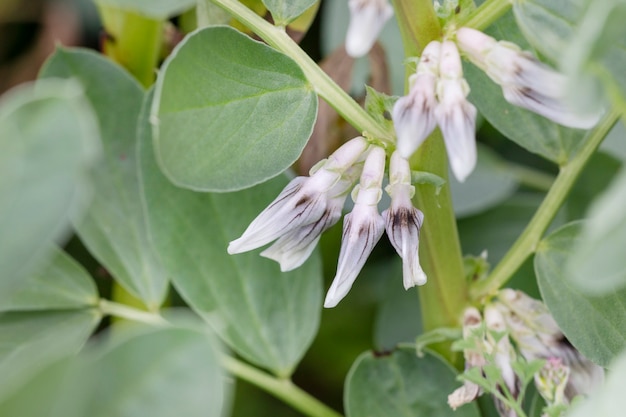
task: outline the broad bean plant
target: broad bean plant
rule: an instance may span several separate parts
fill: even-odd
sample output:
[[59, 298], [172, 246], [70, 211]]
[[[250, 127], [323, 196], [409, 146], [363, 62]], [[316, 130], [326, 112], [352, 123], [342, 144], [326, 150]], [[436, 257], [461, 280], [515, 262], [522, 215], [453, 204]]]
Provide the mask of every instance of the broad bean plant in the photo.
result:
[[[104, 27], [100, 51], [58, 46], [33, 82], [6, 92], [0, 104], [0, 416], [158, 416], [465, 417], [623, 417], [626, 358], [626, 142], [626, 4], [625, 0], [325, 0], [154, 0], [94, 0]], [[318, 64], [299, 44], [313, 22], [319, 33], [323, 60]], [[111, 280], [112, 292], [99, 289], [73, 238]], [[275, 398], [258, 400], [260, 390]]]

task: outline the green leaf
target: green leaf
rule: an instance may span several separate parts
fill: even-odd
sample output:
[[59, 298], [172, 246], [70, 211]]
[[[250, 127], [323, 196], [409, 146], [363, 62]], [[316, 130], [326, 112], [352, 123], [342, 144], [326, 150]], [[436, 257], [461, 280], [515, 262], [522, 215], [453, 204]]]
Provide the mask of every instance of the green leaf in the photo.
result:
[[0, 102], [0, 294], [6, 294], [21, 278], [30, 274], [50, 255], [53, 242], [63, 242], [67, 236], [71, 219], [82, 215], [91, 197], [90, 181], [90, 171], [99, 152], [99, 137], [97, 124], [90, 106], [77, 83], [57, 80], [47, 80], [19, 87], [6, 94]]
[[75, 77], [83, 83], [100, 122], [104, 149], [104, 161], [98, 169], [95, 184], [96, 195], [92, 206], [84, 220], [77, 225], [78, 234], [89, 250], [130, 293], [144, 301], [147, 307], [153, 310], [158, 308], [166, 295], [168, 279], [149, 242], [140, 196], [136, 156], [136, 140], [138, 119], [144, 97], [144, 93], [140, 86], [125, 70], [98, 54], [84, 50], [74, 50], [58, 49], [42, 71], [42, 76]]
[[458, 218], [476, 214], [498, 205], [512, 196], [516, 189], [518, 184], [515, 176], [503, 161], [499, 158], [497, 154], [486, 147], [479, 145], [477, 149], [478, 161], [475, 169], [462, 185], [451, 175], [450, 185], [455, 213]]
[[624, 209], [626, 205], [626, 171], [622, 170], [621, 174], [603, 194], [594, 202], [589, 211], [589, 220], [583, 226], [581, 235], [575, 247], [567, 265], [568, 275], [570, 282], [581, 290], [596, 295], [608, 295], [626, 287], [626, 264], [624, 260], [624, 248], [626, 248], [626, 213]]
[[213, 341], [205, 332], [182, 328], [138, 329], [134, 326], [132, 331], [115, 332], [113, 342], [107, 338], [100, 339], [100, 343], [76, 357], [57, 362], [34, 377], [18, 392], [0, 405], [0, 415], [7, 416], [94, 417], [152, 416], [156, 417], [180, 415], [188, 417], [201, 416], [221, 416], [226, 394], [226, 380], [221, 371]]
[[385, 130], [389, 132], [389, 136], [394, 136], [394, 128], [392, 118], [393, 107], [398, 98], [399, 97], [389, 95], [379, 92], [373, 88], [367, 85], [365, 86], [366, 92], [366, 96], [364, 105], [365, 109], [379, 125], [384, 126]]
[[144, 115], [140, 147], [140, 166], [149, 227], [156, 251], [161, 255], [166, 269], [171, 275], [175, 287], [195, 311], [207, 318], [231, 347], [247, 359], [282, 375], [288, 375], [303, 355], [317, 331], [321, 306], [321, 263], [317, 252], [301, 267], [288, 273], [281, 273], [278, 264], [259, 256], [258, 251], [232, 256], [226, 253], [228, 242], [239, 236], [247, 225], [265, 206], [271, 202], [286, 184], [285, 177], [280, 177], [251, 189], [236, 193], [220, 194], [198, 193], [175, 187], [160, 172], [153, 155], [147, 111]]
[[529, 43], [536, 49], [554, 62], [558, 62], [575, 33], [574, 23], [580, 20], [585, 11], [584, 4], [585, 0], [514, 0], [513, 5], [513, 10], [517, 25]]
[[296, 63], [286, 56], [228, 27], [212, 27], [197, 30], [179, 44], [163, 66], [157, 80], [151, 120], [154, 124], [154, 145], [159, 165], [170, 180], [181, 187], [205, 191], [232, 191], [246, 188], [276, 176], [290, 166], [300, 155], [312, 131], [317, 111], [317, 97]]
[[0, 312], [11, 311], [61, 309], [75, 309], [96, 306], [99, 298], [97, 289], [92, 279], [83, 267], [59, 249], [53, 248], [51, 261], [43, 268], [19, 281], [12, 290], [0, 293]]
[[314, 6], [317, 0], [263, 0], [263, 3], [272, 14], [273, 19], [276, 25], [285, 26], [302, 14], [308, 9]]
[[98, 6], [102, 6], [113, 7], [138, 13], [148, 17], [165, 20], [170, 17], [178, 15], [190, 9], [196, 5], [197, 0], [94, 0]]
[[83, 345], [97, 325], [100, 319], [100, 313], [94, 309], [85, 310], [46, 312], [13, 312], [0, 314], [0, 400], [4, 399], [36, 373], [60, 358], [76, 353]]
[[[563, 127], [543, 117], [521, 108], [508, 103], [504, 98], [501, 87], [494, 83], [483, 71], [468, 63], [464, 68], [466, 77], [471, 88], [470, 99], [490, 123], [505, 136], [531, 152], [536, 153], [560, 165], [566, 163], [582, 142], [585, 134], [584, 130]], [[509, 13], [495, 23], [487, 32], [498, 40], [509, 40], [527, 49], [528, 45], [524, 40], [516, 26], [512, 14]]]
[[626, 397], [624, 394], [624, 387], [626, 383], [626, 353], [622, 353], [614, 362], [610, 367], [611, 370], [602, 389], [598, 389], [591, 397], [577, 402], [572, 406], [572, 410], [568, 413], [568, 417], [586, 417], [591, 416], [614, 417], [622, 417], [626, 408]]
[[430, 354], [419, 359], [413, 349], [399, 349], [388, 355], [377, 356], [367, 352], [357, 358], [347, 377], [345, 389], [344, 402], [347, 417], [381, 416], [390, 417], [420, 417], [424, 416], [451, 417], [479, 417], [480, 413], [475, 403], [468, 404], [454, 411], [447, 405], [447, 397], [460, 385], [456, 380], [456, 372], [438, 357]]
[[[583, 355], [601, 366], [607, 366], [616, 355], [626, 347], [626, 321], [624, 321], [624, 312], [626, 308], [626, 288], [603, 296], [594, 296], [573, 286], [568, 276], [567, 262], [574, 255], [573, 250], [580, 242], [580, 232], [583, 224], [577, 222], [568, 224], [551, 234], [539, 244], [535, 259], [535, 268], [542, 297], [557, 322], [567, 338]], [[587, 278], [592, 280], [594, 275]]]
[[100, 357], [91, 373], [97, 376], [97, 382], [89, 409], [92, 417], [133, 416], [169, 417], [177, 415], [191, 417], [219, 416], [222, 410], [225, 393], [225, 380], [220, 368], [213, 341], [206, 332], [180, 328], [163, 328], [143, 332], [137, 335], [132, 335], [122, 342], [118, 342]]

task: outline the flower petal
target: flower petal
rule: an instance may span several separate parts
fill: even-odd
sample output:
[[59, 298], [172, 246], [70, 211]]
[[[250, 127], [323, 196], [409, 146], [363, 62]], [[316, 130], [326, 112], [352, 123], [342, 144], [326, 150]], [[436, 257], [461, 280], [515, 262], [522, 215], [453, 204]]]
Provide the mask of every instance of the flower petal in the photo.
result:
[[348, 55], [355, 58], [363, 56], [367, 54], [373, 45], [385, 24], [393, 14], [393, 8], [387, 0], [349, 0], [348, 4], [350, 11], [350, 20], [347, 32], [345, 46]]

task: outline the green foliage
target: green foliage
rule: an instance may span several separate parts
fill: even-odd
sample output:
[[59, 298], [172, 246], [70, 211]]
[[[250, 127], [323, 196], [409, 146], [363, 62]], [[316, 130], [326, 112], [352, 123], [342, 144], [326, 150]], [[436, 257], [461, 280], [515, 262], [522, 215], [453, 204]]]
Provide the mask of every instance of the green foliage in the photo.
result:
[[[601, 366], [607, 366], [626, 346], [626, 322], [623, 318], [623, 312], [626, 307], [626, 288], [599, 296], [595, 296], [572, 285], [566, 266], [573, 253], [573, 249], [580, 244], [582, 223], [578, 222], [569, 224], [554, 232], [540, 243], [535, 259], [535, 270], [543, 299], [568, 340], [585, 356]], [[595, 280], [595, 274], [585, 278], [589, 280]]]
[[130, 293], [142, 300], [150, 310], [156, 310], [166, 295], [168, 279], [159, 261], [153, 252], [149, 242], [140, 197], [136, 157], [136, 140], [138, 119], [145, 93], [134, 79], [124, 70], [98, 54], [84, 50], [70, 50], [58, 49], [41, 72], [41, 78], [62, 77], [78, 79], [85, 87], [87, 95], [97, 115], [101, 130], [104, 157], [96, 172], [94, 183], [95, 199], [84, 219], [76, 225], [77, 232], [90, 251]]
[[197, 0], [115, 0], [94, 0], [98, 6], [111, 7], [137, 13], [149, 17], [157, 19], [166, 19], [173, 16], [178, 15], [196, 5]]
[[83, 94], [82, 88], [74, 81], [47, 80], [36, 85], [26, 85], [7, 94], [0, 103], [0, 291], [7, 298], [13, 286], [22, 278], [29, 275], [54, 252], [53, 242], [63, 242], [67, 237], [70, 221], [81, 216], [91, 198], [90, 181], [90, 171], [99, 153], [97, 125], [90, 106]]
[[344, 401], [347, 417], [367, 416], [406, 417], [412, 416], [471, 417], [480, 415], [475, 404], [466, 405], [454, 411], [447, 405], [447, 396], [459, 385], [455, 380], [455, 371], [437, 356], [429, 353], [420, 359], [413, 349], [400, 349], [388, 354], [377, 355], [367, 352], [361, 355], [355, 362], [347, 377], [344, 397]]
[[237, 237], [248, 223], [274, 198], [286, 184], [285, 177], [280, 177], [261, 185], [238, 193], [220, 194], [203, 194], [175, 187], [160, 172], [154, 159], [147, 111], [142, 114], [139, 154], [140, 169], [148, 223], [155, 250], [160, 257], [176, 288], [193, 309], [207, 319], [233, 349], [246, 358], [281, 375], [289, 375], [306, 350], [317, 331], [321, 305], [321, 265], [317, 253], [302, 267], [288, 273], [281, 273], [277, 263], [259, 256], [258, 251], [232, 256], [226, 250], [229, 241]]
[[317, 112], [317, 97], [298, 66], [288, 57], [230, 28], [212, 27], [196, 31], [181, 42], [165, 63], [159, 74], [152, 111], [155, 136], [155, 150], [159, 164], [168, 178], [178, 186], [203, 191], [234, 191], [258, 184], [281, 173], [298, 158], [311, 133]]
[[87, 415], [98, 417], [141, 415], [145, 413], [156, 417], [177, 415], [218, 417], [223, 409], [226, 390], [225, 381], [220, 369], [214, 344], [206, 332], [185, 328], [139, 328], [131, 331], [127, 329], [110, 340], [91, 347], [79, 356], [58, 362], [42, 371], [0, 406], [0, 414], [8, 416], [26, 416], [45, 415], [53, 417], [81, 417]]

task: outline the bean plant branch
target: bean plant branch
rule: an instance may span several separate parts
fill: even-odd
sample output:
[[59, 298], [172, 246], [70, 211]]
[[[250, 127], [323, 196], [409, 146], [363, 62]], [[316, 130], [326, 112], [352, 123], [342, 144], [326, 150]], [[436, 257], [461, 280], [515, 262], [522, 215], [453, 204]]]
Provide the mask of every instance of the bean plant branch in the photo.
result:
[[157, 314], [144, 311], [122, 304], [104, 299], [101, 299], [98, 304], [100, 312], [104, 315], [109, 315], [129, 320], [155, 325], [163, 325], [168, 323], [164, 318]]
[[511, 0], [487, 0], [470, 15], [466, 20], [459, 22], [458, 26], [469, 27], [480, 30], [484, 30], [496, 21], [512, 7]]
[[606, 116], [600, 122], [588, 135], [585, 143], [575, 156], [561, 168], [559, 173], [548, 193], [524, 231], [487, 278], [474, 284], [471, 290], [472, 299], [478, 299], [495, 294], [513, 275], [528, 257], [535, 253], [538, 245], [547, 229], [565, 200], [578, 177], [595, 151], [620, 116], [617, 112], [612, 112]]
[[310, 417], [341, 417], [343, 416], [298, 387], [289, 379], [283, 379], [277, 378], [250, 365], [229, 356], [223, 356], [222, 360], [222, 364], [225, 369], [233, 375], [262, 389], [288, 404], [297, 410]]

